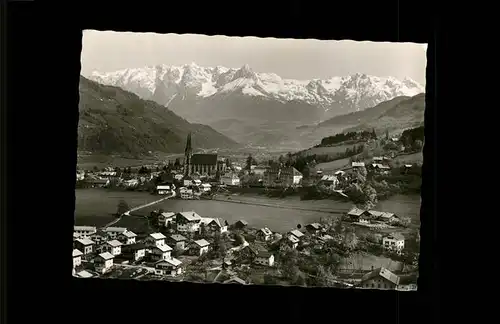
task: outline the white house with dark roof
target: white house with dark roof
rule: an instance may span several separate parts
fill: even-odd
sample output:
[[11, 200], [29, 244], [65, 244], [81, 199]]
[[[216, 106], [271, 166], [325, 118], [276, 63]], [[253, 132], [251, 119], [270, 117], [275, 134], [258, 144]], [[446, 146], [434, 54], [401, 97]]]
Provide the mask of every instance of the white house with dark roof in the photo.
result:
[[199, 231], [202, 218], [202, 217], [195, 212], [194, 211], [191, 211], [187, 212], [180, 212], [176, 214], [176, 223], [177, 231], [182, 232], [195, 232]]
[[97, 228], [93, 226], [74, 226], [74, 235], [75, 233], [78, 238], [89, 238], [94, 234], [97, 232]]
[[167, 260], [171, 259], [171, 254], [172, 248], [168, 245], [164, 244], [162, 245], [151, 247], [150, 258], [152, 261]]
[[352, 165], [351, 163], [352, 168], [359, 168], [363, 167], [363, 168], [365, 167], [365, 163], [363, 162], [352, 162]]
[[405, 244], [405, 239], [403, 235], [398, 233], [392, 233], [394, 234], [387, 235], [383, 237], [382, 242], [384, 249], [392, 251], [399, 253], [401, 253], [404, 248]]
[[371, 215], [368, 211], [354, 207], [346, 214], [350, 221], [355, 222], [359, 222], [362, 217], [362, 216], [371, 217]]
[[156, 191], [158, 195], [167, 195], [171, 193], [172, 191], [172, 189], [170, 185], [159, 185], [156, 187]]
[[77, 249], [83, 253], [83, 255], [87, 255], [93, 252], [93, 247], [95, 243], [91, 240], [90, 239], [82, 238], [83, 239], [79, 239], [75, 240], [74, 244], [76, 249]]
[[201, 240], [194, 241], [191, 248], [194, 254], [200, 256], [208, 252], [210, 243], [204, 239], [199, 239]]
[[149, 234], [149, 236], [145, 238], [144, 243], [148, 246], [152, 247], [154, 246], [159, 247], [165, 245], [165, 240], [166, 236], [161, 233], [157, 232], [158, 233], [153, 233]]
[[105, 246], [104, 250], [110, 253], [114, 256], [120, 255], [121, 253], [121, 248], [122, 244], [120, 241], [116, 240], [112, 240], [107, 242], [106, 242], [104, 246]]
[[319, 223], [312, 223], [307, 225], [306, 224], [306, 228], [308, 232], [313, 234], [317, 234], [321, 231], [322, 227]]
[[259, 265], [271, 267], [274, 266], [274, 255], [268, 251], [266, 250], [258, 250], [254, 260], [254, 263]]
[[121, 227], [108, 227], [104, 229], [104, 233], [111, 239], [116, 239], [118, 236], [119, 235], [124, 233], [127, 232], [127, 228]]
[[364, 275], [361, 280], [359, 286], [361, 288], [372, 289], [393, 290], [398, 287], [400, 278], [389, 270], [385, 268], [381, 267], [370, 272]]
[[182, 274], [182, 262], [179, 260], [175, 258], [169, 258], [171, 259], [162, 260], [158, 261], [155, 265], [155, 274], [159, 275], [176, 276]]
[[118, 235], [118, 240], [120, 240], [123, 244], [128, 245], [137, 243], [136, 242], [136, 240], [137, 234], [131, 231], [127, 231]]
[[160, 226], [167, 226], [167, 222], [168, 223], [175, 219], [175, 213], [173, 212], [163, 212], [159, 214], [157, 218], [159, 227]]
[[260, 229], [259, 230], [256, 235], [259, 240], [266, 241], [270, 240], [273, 234], [271, 230], [269, 228], [265, 227]]
[[73, 268], [75, 268], [81, 265], [81, 257], [83, 254], [82, 252], [77, 249], [73, 249], [72, 255], [73, 257]]
[[202, 218], [200, 223], [200, 227], [202, 226], [201, 225], [205, 226], [205, 229], [211, 233], [215, 233], [217, 232], [221, 234], [228, 231], [227, 225], [225, 225], [225, 221], [220, 218]]
[[103, 274], [111, 270], [114, 264], [114, 257], [111, 253], [107, 252], [104, 252], [100, 254], [94, 259], [94, 266], [96, 271]]

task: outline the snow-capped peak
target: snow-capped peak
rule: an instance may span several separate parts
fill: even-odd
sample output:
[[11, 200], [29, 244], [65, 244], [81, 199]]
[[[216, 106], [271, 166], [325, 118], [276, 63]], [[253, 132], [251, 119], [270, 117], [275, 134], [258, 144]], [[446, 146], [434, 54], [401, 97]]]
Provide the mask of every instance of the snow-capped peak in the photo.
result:
[[411, 96], [424, 92], [425, 88], [410, 78], [406, 77], [402, 80], [392, 77], [378, 77], [359, 72], [348, 76], [337, 76], [327, 79], [298, 80], [292, 79], [284, 79], [273, 73], [257, 73], [246, 63], [240, 69], [228, 68], [222, 66], [210, 67], [200, 67], [194, 62], [181, 66], [159, 65], [152, 67], [126, 69], [118, 71], [106, 73], [93, 72], [90, 78], [100, 83], [117, 86], [137, 94], [145, 99], [155, 100], [161, 104], [168, 102], [179, 93], [184, 98], [189, 95], [200, 98], [237, 91], [250, 96], [259, 96], [277, 100], [281, 102], [296, 101], [323, 107], [327, 112], [333, 104], [347, 105], [349, 110], [361, 110], [398, 96]]

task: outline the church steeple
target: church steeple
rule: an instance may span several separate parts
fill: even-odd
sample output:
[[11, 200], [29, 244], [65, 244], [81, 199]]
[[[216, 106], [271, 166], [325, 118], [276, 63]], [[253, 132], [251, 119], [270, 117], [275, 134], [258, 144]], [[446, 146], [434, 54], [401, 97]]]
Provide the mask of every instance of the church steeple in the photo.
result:
[[191, 174], [191, 159], [192, 153], [191, 132], [190, 132], [187, 137], [187, 140], [185, 150], [184, 170], [184, 172], [186, 176]]

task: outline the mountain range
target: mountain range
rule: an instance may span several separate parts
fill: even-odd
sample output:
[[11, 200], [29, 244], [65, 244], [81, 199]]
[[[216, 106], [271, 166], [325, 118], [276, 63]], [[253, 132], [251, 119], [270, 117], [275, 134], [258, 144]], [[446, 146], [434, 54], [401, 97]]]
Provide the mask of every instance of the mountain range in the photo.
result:
[[192, 122], [210, 125], [218, 131], [240, 143], [255, 146], [299, 148], [309, 144], [309, 140], [304, 143], [302, 139], [297, 137], [297, 126], [322, 123], [334, 117], [364, 110], [375, 106], [380, 103], [402, 96], [410, 97], [424, 92], [423, 86], [408, 78], [401, 80], [391, 77], [377, 77], [359, 73], [347, 76], [307, 80], [284, 79], [273, 73], [255, 73], [250, 66], [245, 65], [238, 69], [222, 67], [202, 67], [192, 63], [181, 66], [158, 65], [151, 67], [128, 69], [112, 72], [93, 72], [89, 78], [99, 83], [119, 87], [136, 94], [143, 99], [150, 100], [167, 107], [176, 114]]
[[143, 100], [136, 95], [117, 87], [102, 85], [80, 76], [79, 94], [80, 92], [79, 113], [78, 145], [80, 151], [89, 151], [94, 153], [119, 154], [134, 157], [158, 152], [169, 153], [183, 153], [188, 133], [192, 132], [193, 147], [207, 149], [225, 147], [236, 147], [240, 145], [206, 125], [191, 123], [180, 117], [164, 106], [152, 101]]

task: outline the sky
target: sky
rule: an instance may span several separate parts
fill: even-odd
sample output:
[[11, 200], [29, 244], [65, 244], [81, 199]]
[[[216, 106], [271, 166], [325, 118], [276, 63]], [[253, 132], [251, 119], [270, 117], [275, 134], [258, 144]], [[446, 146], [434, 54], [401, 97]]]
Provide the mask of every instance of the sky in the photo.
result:
[[315, 79], [325, 79], [336, 76], [343, 76], [360, 73], [382, 77], [391, 76], [401, 79], [407, 76], [425, 86], [426, 52], [427, 44], [406, 43], [339, 41], [330, 41], [310, 39], [288, 39], [244, 37], [210, 36], [190, 34], [164, 34], [103, 31], [85, 30], [81, 58], [82, 66], [82, 75], [87, 76], [93, 71], [108, 72], [129, 68], [137, 68], [162, 64], [178, 66], [194, 62], [200, 66], [209, 67], [222, 66], [230, 68], [240, 68], [247, 63], [255, 72], [266, 73], [275, 73], [283, 78], [304, 80]]

